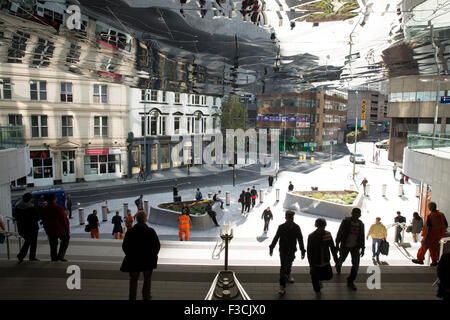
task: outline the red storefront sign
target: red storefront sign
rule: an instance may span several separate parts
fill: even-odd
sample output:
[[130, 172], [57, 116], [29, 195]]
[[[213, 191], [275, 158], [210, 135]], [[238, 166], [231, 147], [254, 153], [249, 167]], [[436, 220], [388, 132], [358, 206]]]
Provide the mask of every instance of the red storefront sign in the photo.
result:
[[85, 151], [85, 155], [105, 155], [109, 154], [109, 148], [97, 148], [95, 149], [86, 149]]
[[47, 150], [41, 150], [37, 151], [30, 151], [30, 157], [31, 159], [38, 158], [50, 158], [50, 152]]

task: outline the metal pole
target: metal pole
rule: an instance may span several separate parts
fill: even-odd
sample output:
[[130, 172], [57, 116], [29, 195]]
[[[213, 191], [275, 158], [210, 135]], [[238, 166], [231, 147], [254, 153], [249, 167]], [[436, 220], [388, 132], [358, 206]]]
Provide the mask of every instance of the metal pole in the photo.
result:
[[[147, 165], [146, 167], [147, 161], [147, 155], [146, 140], [147, 130], [148, 132], [147, 123], [148, 119], [147, 118], [146, 107], [146, 103], [144, 103], [144, 169], [144, 173], [147, 173]], [[145, 97], [146, 99], [146, 96]]]
[[438, 118], [439, 102], [439, 95], [440, 85], [440, 81], [438, 78], [437, 82], [436, 101], [435, 111], [434, 118], [433, 128], [432, 145], [432, 149], [434, 149], [435, 141], [436, 130]]
[[357, 128], [358, 116], [356, 116], [355, 129], [355, 136], [354, 153], [353, 170], [353, 179], [355, 179], [356, 162], [355, 155], [356, 157], [356, 151], [357, 135]]
[[419, 132], [419, 128], [420, 118], [420, 114], [421, 102], [420, 97], [418, 100], [419, 104], [418, 117], [417, 132], [418, 134]]
[[233, 188], [235, 185], [236, 176], [235, 169], [235, 164], [233, 164]]
[[227, 235], [225, 235], [225, 263], [224, 270], [228, 270], [228, 246], [229, 236]]

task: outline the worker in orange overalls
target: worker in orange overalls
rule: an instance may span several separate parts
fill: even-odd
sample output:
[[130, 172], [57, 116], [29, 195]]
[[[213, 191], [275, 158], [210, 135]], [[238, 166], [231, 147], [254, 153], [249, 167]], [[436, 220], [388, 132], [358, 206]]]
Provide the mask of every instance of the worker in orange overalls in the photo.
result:
[[183, 204], [183, 208], [182, 209], [181, 214], [178, 218], [179, 231], [179, 235], [180, 241], [183, 241], [182, 236], [183, 238], [183, 232], [185, 236], [185, 241], [188, 241], [189, 237], [190, 223], [190, 216], [189, 218], [190, 211], [189, 207], [185, 204]]
[[430, 266], [437, 266], [439, 258], [440, 242], [441, 238], [445, 236], [448, 227], [448, 223], [445, 217], [442, 213], [437, 210], [437, 205], [433, 202], [429, 202], [428, 206], [430, 213], [426, 219], [426, 223], [422, 231], [422, 238], [421, 246], [417, 254], [417, 259], [413, 259], [412, 262], [418, 264], [423, 264], [423, 263], [427, 249], [430, 251], [430, 255], [432, 262]]
[[128, 209], [127, 212], [127, 216], [125, 222], [125, 226], [126, 224], [127, 231], [131, 229], [133, 227], [133, 223], [134, 219], [130, 209]]

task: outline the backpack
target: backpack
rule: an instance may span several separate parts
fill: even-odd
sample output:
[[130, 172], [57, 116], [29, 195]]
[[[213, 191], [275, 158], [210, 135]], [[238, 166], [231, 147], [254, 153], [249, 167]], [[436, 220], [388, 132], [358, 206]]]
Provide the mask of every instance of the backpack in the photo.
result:
[[140, 198], [137, 198], [135, 201], [135, 205], [138, 206], [140, 205]]
[[217, 194], [214, 194], [213, 199], [213, 201], [217, 201]]

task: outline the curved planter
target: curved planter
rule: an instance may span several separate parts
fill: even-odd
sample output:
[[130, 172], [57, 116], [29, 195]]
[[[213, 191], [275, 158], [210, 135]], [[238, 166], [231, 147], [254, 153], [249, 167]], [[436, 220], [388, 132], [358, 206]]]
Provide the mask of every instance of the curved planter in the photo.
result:
[[[150, 211], [149, 218], [149, 222], [153, 224], [164, 225], [173, 227], [178, 228], [178, 218], [182, 213], [171, 210], [152, 206], [151, 206], [149, 210]], [[191, 230], [206, 230], [215, 227], [214, 223], [209, 215], [205, 213], [206, 214], [200, 215], [190, 215], [191, 223]], [[216, 218], [218, 222], [219, 222], [223, 215], [223, 211], [216, 209], [221, 207], [218, 202], [217, 205], [213, 205], [213, 210], [217, 212]]]
[[[302, 195], [295, 194], [292, 192], [287, 192], [285, 200], [283, 206], [286, 209], [294, 210], [332, 218], [339, 219], [343, 219], [350, 216], [353, 208], [361, 208], [363, 201], [363, 194], [359, 192], [352, 205], [347, 205], [339, 204], [325, 200], [321, 200], [312, 198]], [[317, 193], [317, 191], [312, 192], [306, 191], [304, 193]], [[321, 192], [334, 192], [332, 191], [318, 191]]]

